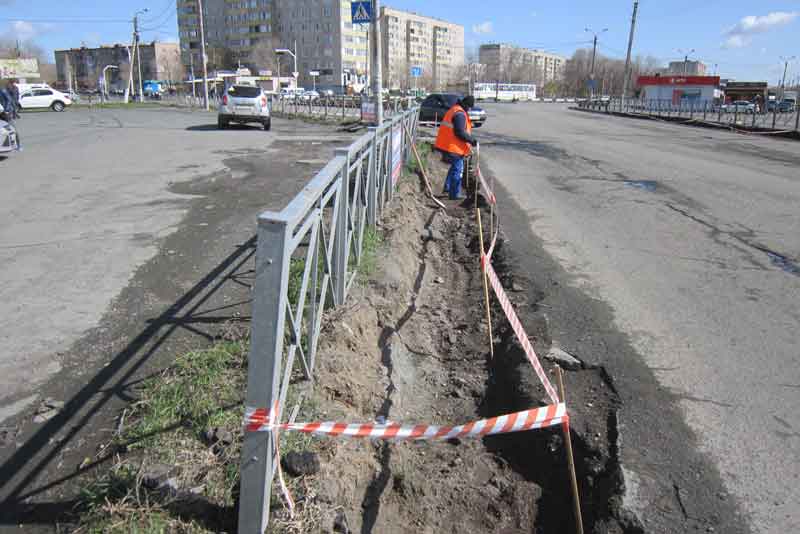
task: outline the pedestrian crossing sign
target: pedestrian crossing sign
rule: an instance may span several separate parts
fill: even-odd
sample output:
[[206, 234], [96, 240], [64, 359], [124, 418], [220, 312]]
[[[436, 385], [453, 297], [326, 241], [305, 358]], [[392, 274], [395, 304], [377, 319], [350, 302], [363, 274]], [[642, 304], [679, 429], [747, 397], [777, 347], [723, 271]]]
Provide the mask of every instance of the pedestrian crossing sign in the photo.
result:
[[351, 6], [352, 24], [359, 24], [370, 23], [372, 18], [372, 0], [368, 0], [366, 1], [355, 1], [351, 2]]

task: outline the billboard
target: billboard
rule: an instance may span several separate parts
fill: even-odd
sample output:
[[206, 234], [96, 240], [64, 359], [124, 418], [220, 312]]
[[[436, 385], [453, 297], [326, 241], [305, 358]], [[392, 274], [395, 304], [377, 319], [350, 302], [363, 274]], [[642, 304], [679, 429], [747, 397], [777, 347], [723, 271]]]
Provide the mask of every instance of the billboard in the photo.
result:
[[40, 77], [37, 59], [29, 59], [20, 58], [16, 59], [0, 59], [0, 79], [13, 78], [38, 78]]

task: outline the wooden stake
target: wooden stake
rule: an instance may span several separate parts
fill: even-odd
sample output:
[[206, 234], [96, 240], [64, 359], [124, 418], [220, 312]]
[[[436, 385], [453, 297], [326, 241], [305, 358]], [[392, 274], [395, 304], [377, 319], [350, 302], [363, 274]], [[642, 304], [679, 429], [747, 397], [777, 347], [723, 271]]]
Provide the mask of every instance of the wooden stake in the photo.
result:
[[[483, 266], [481, 269], [481, 275], [483, 280], [483, 284], [486, 308], [490, 353], [492, 360], [494, 356], [493, 345], [493, 332], [491, 318], [490, 304], [488, 288], [488, 276]], [[476, 213], [479, 231], [479, 240], [482, 259], [485, 253], [480, 209], [476, 208]]]
[[438, 200], [434, 195], [427, 174], [425, 167], [417, 150], [415, 142], [413, 142], [413, 137], [410, 132], [408, 127], [403, 121], [402, 123], [406, 134], [411, 144], [412, 150], [415, 156], [421, 171], [428, 195], [441, 209], [446, 209], [445, 205]]
[[[576, 533], [583, 534], [583, 528], [580, 499], [578, 488], [573, 453], [570, 436], [569, 423], [565, 421], [562, 425], [566, 447], [568, 464], [570, 474], [574, 505], [574, 511], [576, 519]], [[565, 391], [561, 367], [557, 367], [557, 375], [559, 390], [560, 402], [566, 403]]]

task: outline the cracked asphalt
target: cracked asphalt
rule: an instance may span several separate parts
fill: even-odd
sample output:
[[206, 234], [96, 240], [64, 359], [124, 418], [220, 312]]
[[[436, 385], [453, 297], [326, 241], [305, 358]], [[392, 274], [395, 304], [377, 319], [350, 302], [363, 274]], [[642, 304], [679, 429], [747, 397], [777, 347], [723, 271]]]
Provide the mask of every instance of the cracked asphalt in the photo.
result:
[[641, 517], [649, 532], [674, 532], [681, 528], [670, 516], [725, 525], [724, 532], [784, 533], [800, 531], [800, 461], [800, 414], [794, 409], [800, 399], [800, 368], [797, 364], [800, 297], [800, 143], [669, 124], [583, 113], [558, 105], [487, 105], [490, 120], [478, 131], [484, 164], [499, 183], [501, 222], [521, 263], [546, 283], [554, 339], [587, 361], [607, 366], [625, 403], [621, 411], [622, 460], [627, 482], [626, 507]]

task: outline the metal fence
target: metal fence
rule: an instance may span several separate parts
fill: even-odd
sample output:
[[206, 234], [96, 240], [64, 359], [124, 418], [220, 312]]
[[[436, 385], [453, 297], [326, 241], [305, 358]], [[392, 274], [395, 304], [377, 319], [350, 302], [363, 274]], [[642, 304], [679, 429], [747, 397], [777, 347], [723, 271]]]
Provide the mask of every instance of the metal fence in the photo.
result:
[[[300, 98], [290, 99], [272, 98], [271, 103], [271, 112], [286, 116], [301, 116], [334, 119], [361, 118], [361, 108], [362, 98], [357, 96], [331, 96], [305, 100]], [[389, 97], [384, 100], [384, 117], [390, 117], [404, 112], [417, 105], [414, 98]]]
[[[374, 128], [347, 147], [336, 150], [334, 157], [281, 212], [263, 212], [258, 219], [256, 266], [246, 402], [246, 410], [268, 408], [276, 422], [286, 420], [286, 400], [290, 381], [300, 376], [312, 382], [320, 334], [322, 315], [326, 307], [343, 305], [361, 260], [365, 230], [380, 220], [386, 203], [391, 200], [403, 165], [410, 156], [410, 145], [417, 131], [418, 108], [412, 108]], [[263, 532], [268, 522], [272, 480], [279, 460], [273, 433], [245, 432], [242, 452], [239, 533]]]
[[579, 103], [580, 108], [603, 112], [642, 116], [678, 121], [699, 122], [745, 129], [774, 131], [775, 132], [800, 132], [800, 107], [790, 111], [780, 111], [776, 108], [769, 112], [732, 105], [716, 105], [708, 103], [685, 103], [675, 104], [670, 100], [617, 99], [585, 101]]

